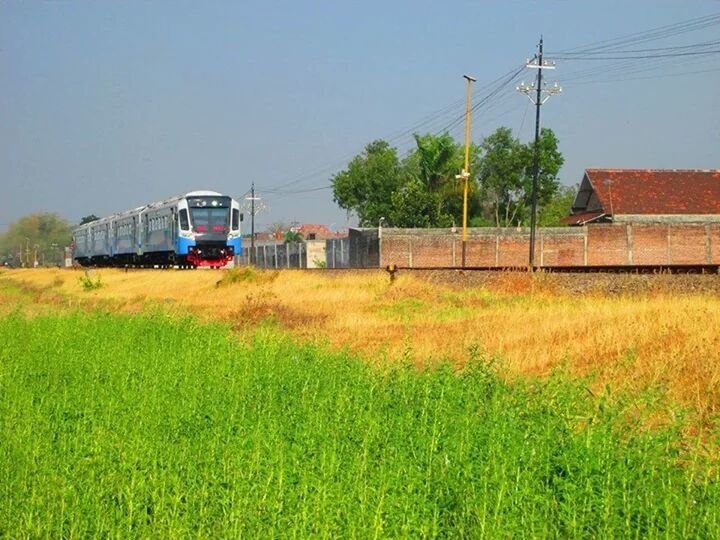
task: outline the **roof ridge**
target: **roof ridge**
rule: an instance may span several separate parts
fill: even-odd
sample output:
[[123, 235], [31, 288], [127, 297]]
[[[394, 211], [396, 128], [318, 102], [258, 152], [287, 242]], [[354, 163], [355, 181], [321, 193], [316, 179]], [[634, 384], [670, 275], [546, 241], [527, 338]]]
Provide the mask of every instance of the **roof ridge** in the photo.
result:
[[673, 169], [651, 168], [586, 168], [585, 172], [592, 171], [619, 172], [697, 172], [720, 173], [720, 169]]

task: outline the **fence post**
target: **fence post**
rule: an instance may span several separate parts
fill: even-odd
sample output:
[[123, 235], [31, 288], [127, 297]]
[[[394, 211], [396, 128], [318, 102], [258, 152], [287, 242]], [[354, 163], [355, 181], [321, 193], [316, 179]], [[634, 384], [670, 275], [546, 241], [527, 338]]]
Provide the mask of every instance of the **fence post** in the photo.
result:
[[499, 231], [496, 230], [495, 247], [495, 266], [498, 267], [500, 266], [499, 242]]
[[705, 239], [706, 261], [708, 264], [712, 264], [712, 241], [710, 224], [706, 224], [704, 228], [705, 228]]

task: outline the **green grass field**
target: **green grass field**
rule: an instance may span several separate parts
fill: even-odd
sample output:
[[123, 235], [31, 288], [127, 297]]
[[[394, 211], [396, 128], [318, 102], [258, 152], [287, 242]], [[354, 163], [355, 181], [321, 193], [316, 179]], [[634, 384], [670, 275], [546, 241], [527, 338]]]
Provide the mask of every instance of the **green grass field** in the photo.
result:
[[713, 440], [687, 435], [679, 413], [676, 423], [650, 429], [644, 414], [652, 414], [652, 396], [596, 396], [561, 373], [541, 382], [503, 382], [484, 358], [473, 358], [463, 373], [444, 367], [421, 372], [401, 361], [383, 369], [310, 345], [298, 346], [272, 329], [259, 329], [250, 344], [242, 343], [225, 327], [158, 315], [120, 316], [96, 312], [26, 318], [15, 312], [0, 321], [0, 537], [319, 537], [673, 537], [720, 538], [720, 475]]

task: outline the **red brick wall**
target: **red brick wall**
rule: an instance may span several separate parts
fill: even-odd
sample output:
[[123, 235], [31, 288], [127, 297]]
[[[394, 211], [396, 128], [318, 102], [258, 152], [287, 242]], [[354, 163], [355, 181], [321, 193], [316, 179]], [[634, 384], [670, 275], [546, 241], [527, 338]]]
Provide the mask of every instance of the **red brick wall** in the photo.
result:
[[650, 224], [634, 225], [631, 226], [632, 248], [632, 260], [633, 264], [641, 265], [664, 264], [668, 264], [667, 235], [667, 225]]
[[536, 254], [536, 260], [543, 266], [581, 266], [585, 264], [585, 243], [586, 237], [582, 229], [568, 229], [568, 232], [574, 232], [579, 230], [580, 234], [546, 234], [543, 232], [540, 242], [540, 255]]
[[433, 237], [423, 237], [413, 238], [413, 248], [418, 247], [413, 252], [413, 265], [419, 267], [444, 267], [453, 266], [452, 256], [453, 238], [446, 236], [435, 236]]
[[[527, 267], [529, 258], [529, 234], [516, 233], [514, 234], [506, 234], [500, 235], [498, 240], [499, 254], [498, 253], [499, 266], [506, 267]], [[538, 240], [536, 237], [536, 258], [539, 251]]]
[[669, 253], [672, 264], [703, 264], [707, 262], [706, 245], [706, 231], [704, 226], [692, 225], [674, 225], [668, 228], [668, 233]]
[[[720, 224], [705, 225], [701, 224], [603, 224], [574, 228], [544, 228], [539, 230], [536, 240], [536, 264], [547, 267], [562, 266], [599, 266], [671, 264], [720, 264]], [[386, 229], [382, 233], [381, 265], [394, 264], [403, 267], [445, 267], [460, 266], [462, 245], [460, 231], [453, 232], [448, 229]], [[528, 261], [529, 229], [504, 228], [470, 229], [467, 242], [466, 265], [477, 267], [525, 267]]]
[[715, 224], [708, 227], [710, 233], [711, 249], [711, 260], [712, 264], [720, 264], [720, 225]]
[[[496, 238], [493, 234], [492, 236], [487, 236], [469, 237], [467, 242], [466, 255], [466, 266], [496, 266]], [[461, 239], [458, 239], [457, 246], [457, 262], [461, 261]]]
[[629, 263], [628, 258], [628, 239], [626, 226], [617, 225], [587, 226], [587, 234], [588, 254], [587, 252], [588, 265], [592, 266], [617, 265], [624, 265]]

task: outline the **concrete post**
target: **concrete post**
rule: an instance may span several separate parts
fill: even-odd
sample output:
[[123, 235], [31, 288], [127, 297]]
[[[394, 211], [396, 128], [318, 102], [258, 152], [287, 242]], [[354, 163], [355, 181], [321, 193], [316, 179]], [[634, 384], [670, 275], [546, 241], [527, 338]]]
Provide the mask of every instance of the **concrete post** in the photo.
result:
[[705, 243], [706, 261], [708, 264], [712, 264], [712, 242], [711, 229], [710, 224], [705, 224]]
[[499, 232], [496, 232], [495, 245], [495, 266], [498, 267], [500, 266], [499, 261], [500, 257], [499, 242]]

